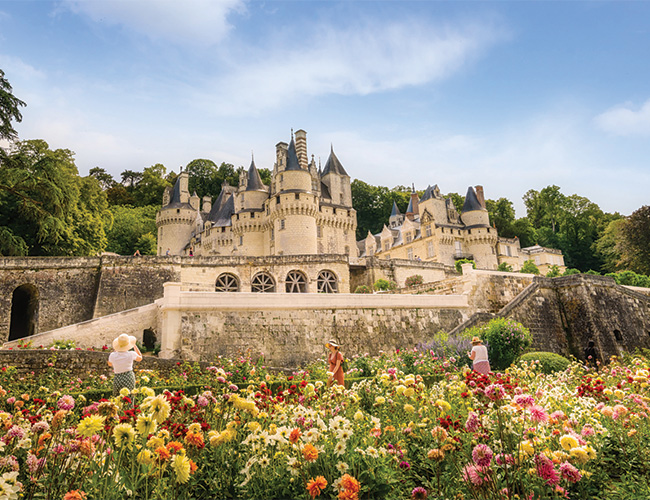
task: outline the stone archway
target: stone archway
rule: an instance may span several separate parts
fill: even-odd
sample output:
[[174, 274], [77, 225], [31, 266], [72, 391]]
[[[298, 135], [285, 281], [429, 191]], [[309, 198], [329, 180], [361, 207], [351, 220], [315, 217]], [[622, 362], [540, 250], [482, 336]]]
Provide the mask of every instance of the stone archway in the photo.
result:
[[10, 317], [9, 341], [29, 337], [37, 333], [39, 302], [39, 298], [38, 289], [33, 285], [27, 283], [16, 288], [12, 295], [11, 318]]

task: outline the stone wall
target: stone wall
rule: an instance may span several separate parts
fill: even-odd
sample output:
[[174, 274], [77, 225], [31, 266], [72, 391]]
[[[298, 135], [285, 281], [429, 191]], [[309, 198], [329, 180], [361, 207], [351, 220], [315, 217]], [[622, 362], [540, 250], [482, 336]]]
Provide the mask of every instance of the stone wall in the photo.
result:
[[360, 284], [372, 287], [376, 280], [383, 279], [396, 282], [399, 287], [404, 287], [406, 278], [420, 274], [427, 283], [440, 281], [457, 274], [454, 268], [440, 263], [400, 259], [380, 259], [373, 257], [366, 257], [351, 261], [350, 272], [350, 291], [353, 292]]

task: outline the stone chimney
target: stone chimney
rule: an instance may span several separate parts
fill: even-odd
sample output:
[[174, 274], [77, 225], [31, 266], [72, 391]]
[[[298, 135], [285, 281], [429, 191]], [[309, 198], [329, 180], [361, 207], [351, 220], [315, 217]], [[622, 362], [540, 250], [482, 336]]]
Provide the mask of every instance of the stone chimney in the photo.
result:
[[478, 200], [482, 208], [486, 209], [486, 205], [485, 201], [484, 194], [483, 186], [477, 185], [476, 187], [475, 185], [475, 190], [477, 197]]
[[295, 141], [296, 151], [299, 162], [301, 168], [307, 170], [308, 168], [307, 144], [306, 141], [306, 131], [300, 129], [295, 132]]
[[206, 213], [210, 213], [212, 206], [212, 201], [211, 197], [207, 195], [203, 197], [202, 202], [202, 211]]
[[283, 171], [286, 167], [286, 158], [287, 154], [288, 144], [284, 142], [279, 142], [276, 146], [276, 165], [278, 171]]

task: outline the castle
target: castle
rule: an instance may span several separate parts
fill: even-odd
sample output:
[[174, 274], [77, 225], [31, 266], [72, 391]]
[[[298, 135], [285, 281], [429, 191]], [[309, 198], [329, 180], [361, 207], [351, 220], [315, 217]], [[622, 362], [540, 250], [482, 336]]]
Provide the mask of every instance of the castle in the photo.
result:
[[469, 187], [461, 213], [458, 213], [451, 199], [442, 197], [438, 186], [429, 185], [420, 199], [413, 189], [406, 213], [402, 214], [394, 202], [388, 223], [379, 234], [374, 235], [369, 232], [366, 238], [358, 243], [360, 256], [373, 256], [380, 259], [401, 259], [437, 262], [452, 266], [459, 259], [474, 260], [478, 269], [495, 270], [502, 263], [506, 263], [515, 271], [519, 271], [527, 260], [532, 260], [545, 275], [555, 265], [561, 271], [565, 270], [563, 256], [560, 250], [536, 246], [521, 248], [518, 238], [504, 238], [499, 236], [496, 229], [490, 225], [482, 186]]
[[[342, 255], [354, 260], [358, 257], [434, 262], [449, 266], [463, 258], [474, 260], [479, 269], [495, 270], [504, 261], [515, 271], [520, 270], [526, 260], [532, 260], [544, 274], [554, 265], [564, 270], [563, 256], [559, 250], [540, 247], [521, 248], [518, 240], [499, 237], [496, 229], [490, 226], [482, 186], [469, 187], [460, 215], [451, 200], [443, 198], [437, 185], [428, 187], [421, 198], [413, 191], [406, 213], [402, 215], [395, 203], [388, 223], [378, 235], [370, 234], [360, 242], [355, 241], [356, 213], [352, 205], [350, 178], [332, 148], [324, 168], [317, 167], [314, 157], [308, 162], [306, 132], [298, 129], [288, 145], [282, 141], [276, 145], [276, 156], [270, 186], [263, 184], [253, 159], [247, 172], [241, 172], [238, 187], [225, 184], [215, 202], [207, 195], [201, 200], [195, 193], [190, 196], [187, 172], [180, 173], [174, 187], [165, 191], [161, 210], [157, 213], [158, 241], [158, 255], [235, 256], [263, 257], [299, 255]], [[239, 277], [224, 277], [220, 286], [226, 291], [239, 290]], [[306, 281], [297, 274], [290, 277], [289, 281]], [[337, 279], [328, 270], [329, 274], [324, 281]], [[273, 277], [265, 276], [262, 280], [270, 283]], [[256, 288], [264, 287], [264, 283], [255, 283]]]
[[297, 130], [289, 145], [281, 141], [276, 146], [276, 157], [270, 186], [263, 184], [253, 159], [247, 172], [240, 172], [239, 187], [224, 185], [215, 202], [207, 195], [201, 201], [196, 194], [190, 195], [188, 188], [188, 173], [181, 172], [173, 189], [169, 188], [164, 193], [162, 208], [157, 214], [158, 240], [158, 254], [184, 255], [261, 256], [341, 254], [357, 257], [356, 237], [356, 212], [353, 208], [349, 176], [332, 149], [324, 169], [318, 168], [313, 156], [308, 162], [306, 135], [305, 130]]

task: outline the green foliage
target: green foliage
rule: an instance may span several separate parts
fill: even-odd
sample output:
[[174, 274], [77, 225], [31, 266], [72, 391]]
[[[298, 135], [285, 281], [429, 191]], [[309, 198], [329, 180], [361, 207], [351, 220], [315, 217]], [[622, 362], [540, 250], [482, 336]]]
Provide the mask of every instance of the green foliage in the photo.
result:
[[[191, 193], [196, 192], [199, 197], [208, 196], [216, 198], [221, 191], [223, 184], [227, 183], [232, 186], [237, 186], [239, 183], [239, 173], [232, 164], [227, 163], [223, 163], [218, 167], [212, 160], [206, 159], [196, 159], [189, 162], [185, 168], [185, 172], [189, 173], [188, 184], [188, 188]], [[264, 183], [264, 177], [260, 169], [260, 175]]]
[[476, 269], [476, 265], [474, 260], [463, 258], [464, 259], [460, 259], [455, 262], [455, 268], [458, 273], [462, 273], [462, 265], [467, 263], [471, 263], [473, 269]]
[[154, 236], [157, 232], [155, 221], [156, 214], [158, 207], [154, 206], [137, 207], [116, 205], [109, 208], [113, 217], [113, 225], [107, 234], [108, 241], [107, 250], [122, 255], [132, 255], [138, 248], [142, 254], [156, 254], [156, 237]]
[[556, 265], [552, 265], [546, 275], [546, 277], [551, 277], [549, 278], [557, 277], [561, 276], [560, 268]]
[[536, 265], [533, 260], [526, 260], [523, 265], [520, 271], [521, 273], [525, 273], [539, 275], [540, 273], [539, 269]]
[[72, 350], [76, 348], [76, 344], [74, 340], [55, 340], [47, 347], [49, 348], [53, 348], [63, 350]]
[[394, 281], [390, 280], [382, 279], [380, 278], [375, 282], [373, 286], [374, 290], [381, 291], [388, 291], [397, 289], [397, 285]]
[[9, 140], [13, 140], [17, 138], [17, 133], [12, 125], [11, 121], [22, 122], [22, 117], [19, 108], [25, 106], [25, 103], [13, 95], [13, 89], [9, 82], [5, 77], [4, 71], [0, 69], [0, 139]]
[[486, 200], [486, 207], [488, 211], [491, 224], [497, 229], [499, 236], [510, 238], [514, 237], [516, 234], [514, 231], [513, 225], [515, 221], [515, 211], [513, 203], [509, 200], [502, 197], [495, 201], [491, 200]]
[[352, 203], [357, 213], [357, 225], [356, 236], [358, 240], [365, 238], [369, 231], [373, 234], [380, 232], [389, 219], [394, 201], [402, 213], [406, 212], [410, 197], [410, 189], [400, 186], [396, 187], [391, 190], [382, 186], [373, 186], [357, 179], [351, 182]]
[[71, 150], [50, 150], [48, 144], [41, 140], [16, 142], [9, 150], [0, 149], [0, 227], [4, 236], [1, 247], [3, 255], [93, 255], [103, 251], [106, 245], [105, 229], [110, 227], [111, 219], [105, 194], [96, 178], [79, 176]]
[[537, 231], [528, 218], [524, 217], [516, 220], [512, 225], [512, 233], [519, 239], [521, 248], [529, 247], [538, 244], [538, 238]]
[[521, 324], [509, 319], [497, 318], [492, 320], [485, 326], [479, 329], [479, 337], [487, 344], [489, 360], [493, 370], [503, 370], [509, 366], [528, 348], [531, 343], [532, 339], [530, 331]]
[[564, 271], [563, 276], [569, 276], [571, 275], [580, 274], [580, 272], [578, 269], [572, 268], [568, 268]]
[[372, 293], [372, 288], [366, 285], [360, 285], [355, 289], [354, 293], [364, 294], [368, 294]]
[[501, 262], [497, 268], [498, 271], [505, 272], [513, 272], [513, 269], [511, 265], [510, 265], [506, 262]]
[[407, 277], [405, 281], [405, 286], [409, 288], [417, 286], [423, 284], [423, 278], [421, 275], [418, 274]]
[[600, 275], [602, 274], [598, 272], [590, 269], [586, 272], [583, 274], [590, 275]]
[[642, 274], [638, 274], [632, 271], [623, 271], [616, 273], [609, 273], [605, 276], [610, 276], [614, 278], [617, 284], [622, 285], [641, 287], [650, 288], [650, 277]]
[[520, 357], [518, 361], [533, 362], [538, 362], [542, 372], [548, 374], [559, 371], [564, 371], [572, 362], [568, 359], [555, 353], [537, 351], [524, 354]]
[[619, 245], [621, 256], [621, 262], [629, 270], [646, 275], [650, 275], [650, 205], [646, 205], [633, 212], [621, 227], [621, 241]]

